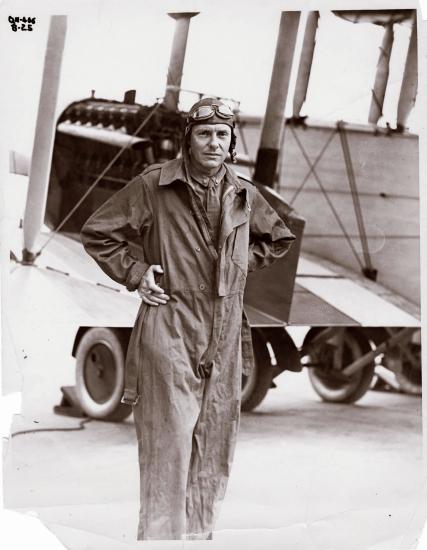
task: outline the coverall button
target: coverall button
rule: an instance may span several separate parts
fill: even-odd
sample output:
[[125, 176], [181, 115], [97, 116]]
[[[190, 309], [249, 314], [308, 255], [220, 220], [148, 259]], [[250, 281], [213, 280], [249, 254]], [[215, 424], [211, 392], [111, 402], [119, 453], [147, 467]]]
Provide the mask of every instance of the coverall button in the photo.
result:
[[200, 252], [201, 248], [198, 246], [194, 248], [196, 249], [195, 250], [198, 252]]
[[200, 290], [203, 290], [201, 291], [205, 290], [206, 286], [206, 285], [202, 283], [202, 284], [199, 285]]

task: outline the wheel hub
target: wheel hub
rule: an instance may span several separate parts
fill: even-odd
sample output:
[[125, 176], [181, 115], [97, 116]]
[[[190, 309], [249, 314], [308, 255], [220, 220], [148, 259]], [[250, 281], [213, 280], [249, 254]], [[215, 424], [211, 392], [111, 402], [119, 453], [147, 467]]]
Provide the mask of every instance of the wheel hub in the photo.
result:
[[88, 393], [97, 402], [101, 404], [106, 402], [112, 396], [116, 382], [116, 370], [114, 357], [110, 348], [106, 343], [98, 343], [91, 348], [84, 365], [84, 378]]

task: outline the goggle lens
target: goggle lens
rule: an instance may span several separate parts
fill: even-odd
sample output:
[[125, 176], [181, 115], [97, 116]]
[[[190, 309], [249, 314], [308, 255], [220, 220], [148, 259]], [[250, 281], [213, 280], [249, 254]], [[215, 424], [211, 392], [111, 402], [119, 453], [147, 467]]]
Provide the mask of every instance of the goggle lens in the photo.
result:
[[234, 115], [231, 109], [228, 105], [223, 104], [219, 105], [214, 104], [212, 105], [200, 106], [189, 116], [194, 120], [200, 120], [207, 119], [211, 117], [216, 113], [222, 118], [228, 119], [233, 117]]

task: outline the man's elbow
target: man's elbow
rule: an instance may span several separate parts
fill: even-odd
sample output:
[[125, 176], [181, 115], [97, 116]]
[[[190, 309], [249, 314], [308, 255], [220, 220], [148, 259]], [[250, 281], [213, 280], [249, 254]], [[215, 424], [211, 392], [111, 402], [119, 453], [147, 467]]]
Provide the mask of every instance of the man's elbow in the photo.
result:
[[90, 217], [83, 225], [80, 231], [80, 239], [86, 251], [89, 253], [91, 249], [105, 238], [99, 230], [100, 229], [99, 224], [95, 224]]
[[97, 261], [103, 246], [104, 239], [98, 234], [89, 225], [85, 224], [80, 232], [80, 239], [83, 246], [87, 254], [88, 254]]
[[94, 250], [94, 244], [95, 244], [92, 236], [87, 232], [82, 230], [80, 233], [80, 239], [83, 246], [85, 250], [89, 255], [93, 256]]

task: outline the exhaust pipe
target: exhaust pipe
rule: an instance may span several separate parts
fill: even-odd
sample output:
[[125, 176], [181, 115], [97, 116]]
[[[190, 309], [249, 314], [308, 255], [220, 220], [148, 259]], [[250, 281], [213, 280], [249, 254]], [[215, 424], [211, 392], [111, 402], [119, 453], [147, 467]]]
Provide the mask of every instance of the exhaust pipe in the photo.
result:
[[164, 102], [164, 106], [169, 109], [174, 111], [178, 110], [179, 97], [183, 71], [190, 20], [193, 16], [198, 15], [199, 12], [184, 12], [182, 13], [168, 13], [169, 16], [176, 20], [175, 28], [170, 59], [167, 77], [167, 81]]

